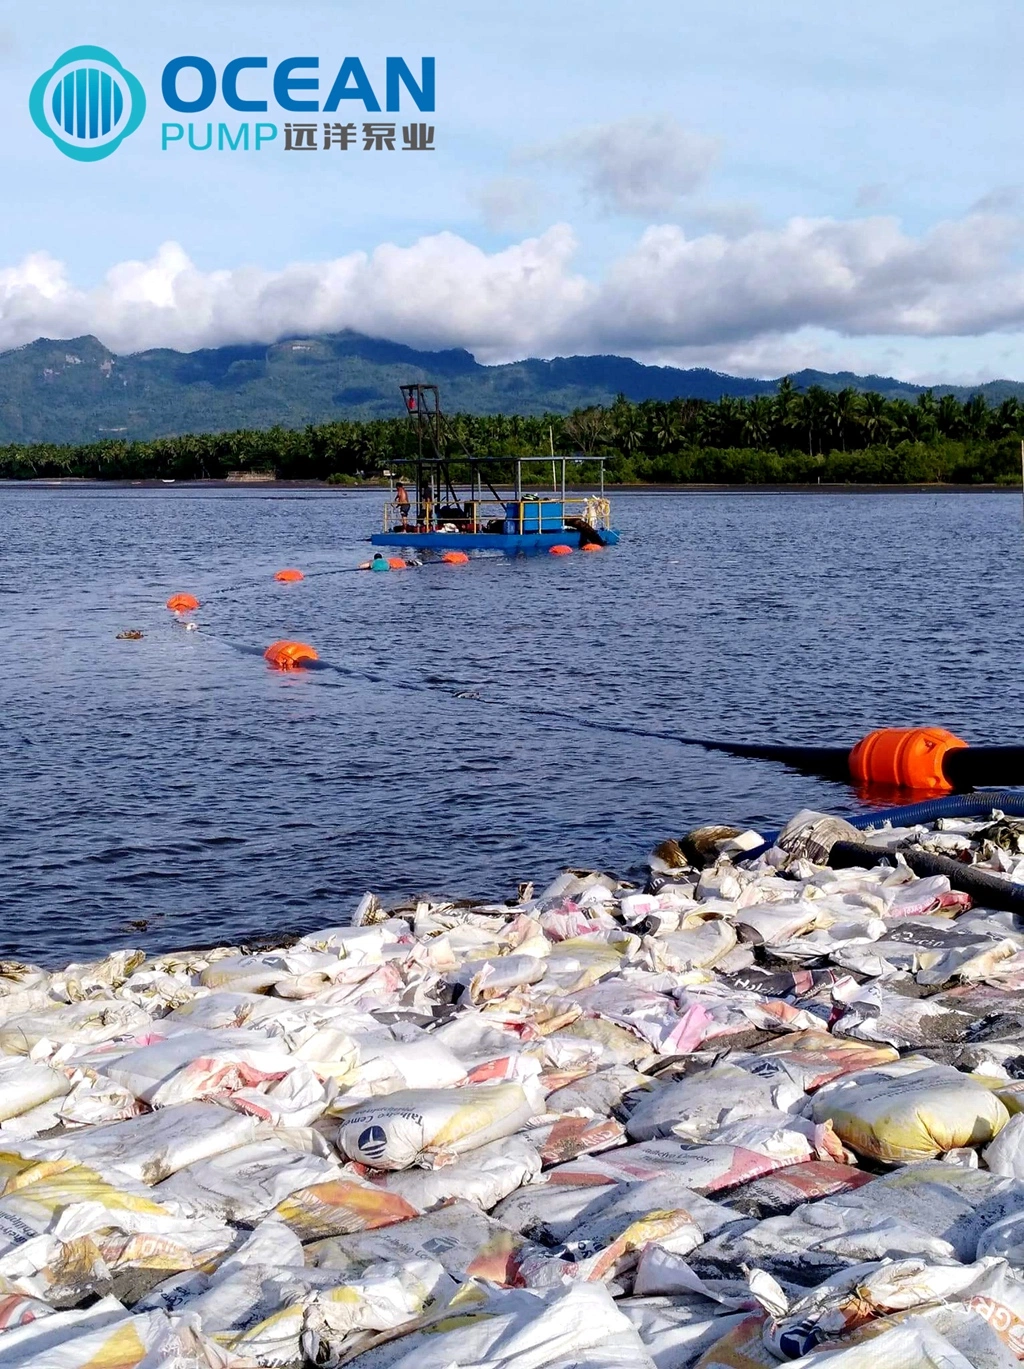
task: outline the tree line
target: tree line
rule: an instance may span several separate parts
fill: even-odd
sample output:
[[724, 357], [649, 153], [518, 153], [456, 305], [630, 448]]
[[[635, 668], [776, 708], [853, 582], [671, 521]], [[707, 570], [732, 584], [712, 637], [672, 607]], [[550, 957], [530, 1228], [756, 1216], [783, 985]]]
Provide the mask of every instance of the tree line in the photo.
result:
[[[450, 452], [501, 458], [570, 454], [605, 458], [611, 483], [843, 483], [1008, 483], [1020, 479], [1020, 442], [1024, 432], [1024, 404], [1012, 397], [992, 407], [980, 393], [965, 400], [924, 392], [912, 402], [854, 390], [796, 389], [787, 378], [773, 395], [745, 399], [645, 401], [633, 403], [620, 396], [613, 404], [537, 416], [452, 414], [447, 421]], [[0, 479], [76, 478], [121, 480], [222, 478], [237, 470], [273, 472], [278, 478], [347, 482], [379, 476], [392, 464], [415, 453], [415, 435], [407, 419], [393, 418], [365, 421], [338, 420], [297, 429], [242, 430], [223, 433], [190, 433], [146, 441], [106, 440], [85, 444], [37, 444], [0, 446]]]

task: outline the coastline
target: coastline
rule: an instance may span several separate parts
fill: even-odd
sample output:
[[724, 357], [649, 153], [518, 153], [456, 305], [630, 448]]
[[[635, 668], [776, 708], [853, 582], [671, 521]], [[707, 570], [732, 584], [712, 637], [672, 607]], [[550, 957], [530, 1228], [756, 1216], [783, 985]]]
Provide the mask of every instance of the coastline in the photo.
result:
[[[1021, 498], [1021, 486], [1002, 484], [888, 484], [884, 483], [748, 484], [698, 484], [608, 483], [606, 493], [711, 495], [720, 494], [746, 495], [909, 494], [1004, 494]], [[69, 477], [62, 479], [0, 480], [0, 489], [54, 490], [59, 489], [214, 489], [237, 490], [250, 494], [255, 490], [272, 491], [317, 490], [340, 494], [368, 492], [388, 492], [389, 486], [371, 482], [340, 485], [325, 481], [303, 480], [280, 480], [260, 482], [241, 482], [224, 479], [186, 480], [169, 482], [162, 480], [97, 480]], [[576, 493], [592, 490], [592, 486], [566, 486], [568, 492]]]

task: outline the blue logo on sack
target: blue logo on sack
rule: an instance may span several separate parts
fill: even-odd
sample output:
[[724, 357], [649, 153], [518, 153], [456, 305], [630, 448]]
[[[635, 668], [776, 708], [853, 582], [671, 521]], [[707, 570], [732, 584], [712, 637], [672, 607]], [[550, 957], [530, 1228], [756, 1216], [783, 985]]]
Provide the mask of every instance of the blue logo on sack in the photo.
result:
[[69, 158], [84, 162], [101, 160], [115, 151], [123, 140], [138, 128], [145, 114], [146, 98], [141, 84], [107, 49], [91, 46], [79, 46], [66, 51], [33, 85], [29, 100], [29, 110], [34, 124]]
[[384, 1154], [387, 1144], [387, 1135], [385, 1129], [378, 1125], [373, 1125], [364, 1129], [357, 1139], [357, 1149], [370, 1160], [378, 1159]]

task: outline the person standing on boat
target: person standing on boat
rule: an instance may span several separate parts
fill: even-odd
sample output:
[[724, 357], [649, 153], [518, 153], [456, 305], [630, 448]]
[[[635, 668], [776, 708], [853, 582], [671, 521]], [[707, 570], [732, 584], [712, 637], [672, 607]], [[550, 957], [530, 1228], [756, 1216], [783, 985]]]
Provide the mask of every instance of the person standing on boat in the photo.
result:
[[394, 503], [400, 514], [402, 522], [402, 531], [408, 531], [408, 518], [411, 506], [408, 493], [403, 483], [400, 480], [397, 485]]

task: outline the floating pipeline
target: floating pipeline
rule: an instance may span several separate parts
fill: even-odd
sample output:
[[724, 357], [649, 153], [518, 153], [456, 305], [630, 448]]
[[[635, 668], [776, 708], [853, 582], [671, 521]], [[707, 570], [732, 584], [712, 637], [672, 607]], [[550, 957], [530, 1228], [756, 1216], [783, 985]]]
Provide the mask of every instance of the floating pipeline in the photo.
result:
[[937, 795], [989, 785], [1024, 784], [1024, 746], [975, 747], [942, 728], [877, 729], [852, 747], [829, 747], [750, 744], [691, 740], [707, 749], [722, 751], [737, 757], [775, 761], [795, 769], [825, 778], [855, 783], [866, 790], [898, 790]]
[[271, 889], [258, 945], [153, 953], [121, 947], [99, 961], [52, 969], [6, 961], [0, 968], [0, 1117], [4, 1124], [0, 1251], [7, 1263], [0, 1364], [35, 1369], [165, 1364], [402, 1365], [500, 1364], [506, 1369], [674, 1364], [831, 1366], [1010, 1365], [1022, 1357], [1024, 1318], [1024, 935], [953, 892], [944, 876], [905, 877], [881, 868], [840, 874], [808, 857], [800, 820], [765, 859], [710, 849], [654, 896], [609, 872], [569, 870], [514, 902], [363, 898], [332, 924], [287, 937], [274, 927]]

